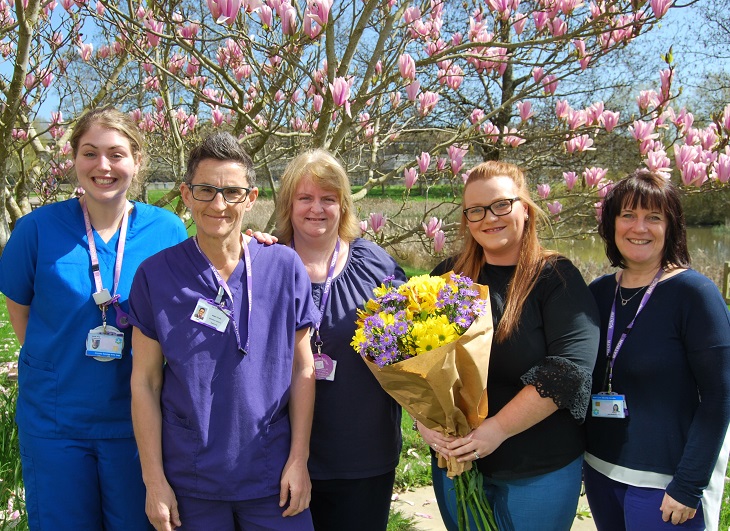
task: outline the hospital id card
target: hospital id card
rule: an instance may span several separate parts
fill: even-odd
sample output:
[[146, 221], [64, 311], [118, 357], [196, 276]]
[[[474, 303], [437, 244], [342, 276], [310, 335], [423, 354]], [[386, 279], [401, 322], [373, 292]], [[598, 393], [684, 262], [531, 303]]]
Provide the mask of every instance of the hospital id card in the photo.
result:
[[591, 396], [591, 408], [593, 417], [614, 418], [625, 418], [629, 415], [626, 403], [625, 395], [613, 393], [599, 393]]

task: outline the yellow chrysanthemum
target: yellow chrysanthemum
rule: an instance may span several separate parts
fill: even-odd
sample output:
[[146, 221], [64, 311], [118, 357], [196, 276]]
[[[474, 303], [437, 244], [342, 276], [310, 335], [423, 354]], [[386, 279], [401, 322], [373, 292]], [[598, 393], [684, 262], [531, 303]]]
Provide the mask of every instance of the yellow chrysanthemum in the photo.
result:
[[445, 284], [445, 280], [440, 277], [433, 277], [426, 275], [412, 277], [407, 283], [400, 286], [399, 292], [407, 297], [407, 313], [409, 318], [420, 313], [427, 314], [433, 313], [436, 309], [435, 305], [437, 300], [439, 291]]
[[357, 327], [356, 331], [352, 341], [350, 345], [354, 348], [359, 351], [362, 345], [364, 345], [367, 341], [364, 331], [361, 327]]
[[375, 300], [371, 299], [365, 303], [365, 309], [369, 314], [373, 314], [377, 313], [380, 307], [380, 306]]
[[436, 347], [450, 343], [457, 340], [459, 336], [454, 327], [448, 320], [447, 316], [441, 315], [439, 316], [432, 316], [423, 321], [414, 323], [411, 335], [414, 340], [418, 354], [432, 350]]

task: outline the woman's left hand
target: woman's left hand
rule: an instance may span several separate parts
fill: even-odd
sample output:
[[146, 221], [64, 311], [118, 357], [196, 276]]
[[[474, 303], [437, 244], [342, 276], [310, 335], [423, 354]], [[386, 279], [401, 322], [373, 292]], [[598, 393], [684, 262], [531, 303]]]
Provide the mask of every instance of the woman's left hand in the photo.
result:
[[696, 515], [696, 509], [691, 508], [678, 502], [669, 495], [665, 493], [660, 509], [662, 512], [662, 520], [665, 522], [670, 522], [675, 525], [682, 524]]
[[447, 454], [451, 457], [457, 457], [458, 462], [472, 461], [488, 455], [495, 451], [508, 437], [500, 425], [498, 420], [493, 417], [487, 419], [478, 427], [465, 437], [457, 439], [446, 445], [445, 449]]
[[271, 245], [278, 242], [278, 238], [268, 233], [258, 231], [254, 232], [250, 229], [247, 229], [245, 232], [246, 235], [254, 238], [260, 243], [267, 245]]

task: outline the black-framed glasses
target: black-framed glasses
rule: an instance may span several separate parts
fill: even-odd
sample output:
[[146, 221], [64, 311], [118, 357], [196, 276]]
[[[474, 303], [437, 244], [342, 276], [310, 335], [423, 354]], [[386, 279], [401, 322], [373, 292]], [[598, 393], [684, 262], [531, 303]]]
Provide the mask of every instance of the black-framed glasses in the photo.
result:
[[214, 200], [216, 196], [219, 192], [227, 203], [244, 203], [253, 188], [241, 187], [227, 187], [221, 188], [205, 184], [189, 184], [188, 187], [190, 188], [193, 198], [199, 201], [210, 202]]
[[483, 220], [486, 216], [487, 211], [498, 217], [507, 215], [511, 213], [513, 208], [513, 203], [520, 200], [519, 196], [514, 198], [502, 199], [496, 201], [489, 205], [483, 206], [475, 206], [463, 210], [463, 213], [469, 222], [478, 222]]

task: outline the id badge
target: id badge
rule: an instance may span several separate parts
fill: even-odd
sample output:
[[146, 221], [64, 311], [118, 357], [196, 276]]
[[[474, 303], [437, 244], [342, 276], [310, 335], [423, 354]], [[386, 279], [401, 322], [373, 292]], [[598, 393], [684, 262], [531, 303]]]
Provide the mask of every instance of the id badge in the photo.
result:
[[318, 380], [334, 381], [337, 361], [333, 359], [326, 354], [316, 353], [314, 356], [315, 378]]
[[190, 320], [201, 324], [209, 328], [215, 329], [219, 332], [224, 332], [230, 320], [229, 316], [219, 307], [210, 301], [200, 298], [197, 303], [195, 308], [190, 318]]
[[591, 396], [592, 417], [613, 418], [627, 418], [628, 412], [625, 395], [613, 393], [599, 393]]
[[107, 325], [106, 327], [102, 326], [97, 327], [89, 331], [86, 342], [86, 356], [94, 358], [95, 360], [104, 362], [122, 358], [122, 354], [124, 345], [124, 336], [122, 332], [113, 326]]

